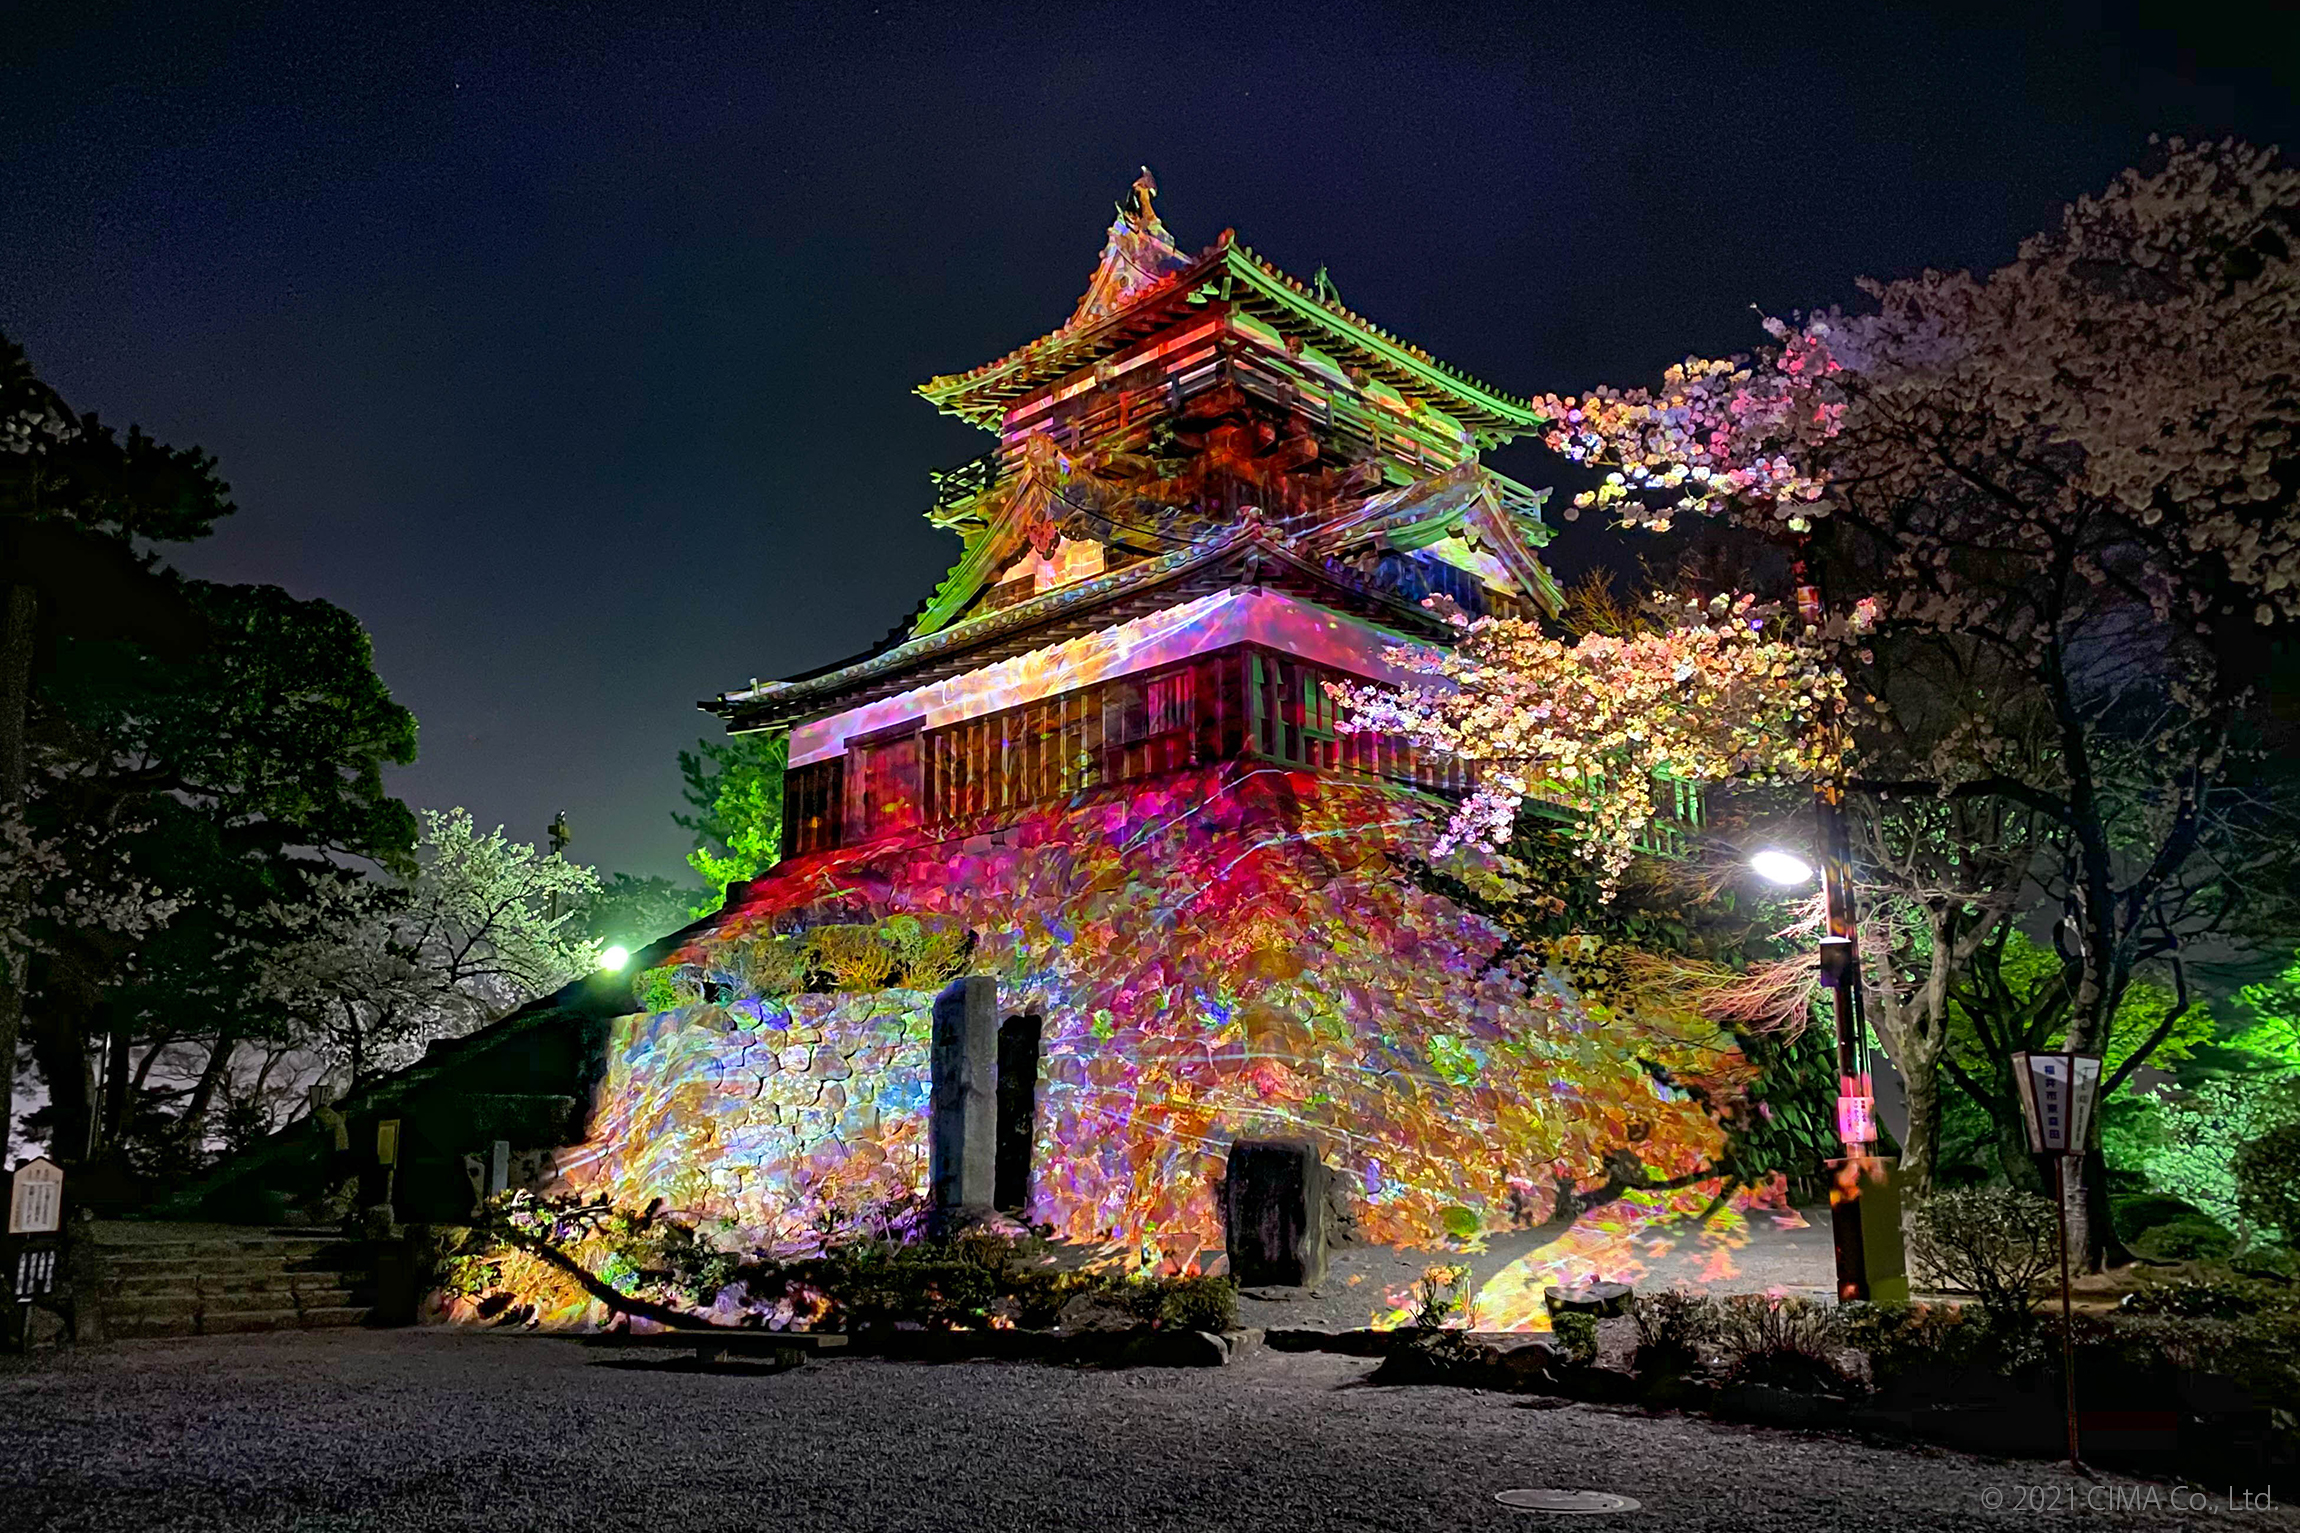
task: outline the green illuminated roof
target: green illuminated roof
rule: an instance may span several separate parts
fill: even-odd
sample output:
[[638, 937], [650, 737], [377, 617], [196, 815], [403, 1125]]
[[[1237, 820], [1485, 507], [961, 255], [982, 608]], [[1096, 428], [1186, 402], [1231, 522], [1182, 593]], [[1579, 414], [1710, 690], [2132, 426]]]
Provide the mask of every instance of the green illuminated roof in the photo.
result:
[[[1222, 300], [1270, 325], [1284, 336], [1317, 347], [1406, 395], [1421, 397], [1459, 420], [1489, 446], [1542, 424], [1543, 418], [1528, 401], [1479, 381], [1341, 305], [1327, 286], [1322, 293], [1278, 269], [1227, 232], [1197, 258], [1185, 260], [1177, 250], [1167, 269], [1145, 268], [1136, 245], [1129, 274], [1135, 279], [1114, 307], [1085, 303], [1065, 326], [996, 361], [962, 373], [933, 378], [916, 391], [945, 412], [994, 430], [1015, 402], [1170, 323], [1180, 307]], [[1104, 288], [1112, 256], [1107, 249], [1096, 289]]]

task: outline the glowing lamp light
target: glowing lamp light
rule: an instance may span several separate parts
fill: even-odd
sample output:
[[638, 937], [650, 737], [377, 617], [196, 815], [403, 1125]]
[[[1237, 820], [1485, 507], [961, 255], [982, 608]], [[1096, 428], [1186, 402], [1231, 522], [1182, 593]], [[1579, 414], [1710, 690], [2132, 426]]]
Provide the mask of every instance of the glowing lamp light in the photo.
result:
[[606, 972], [620, 972], [628, 964], [630, 957], [629, 949], [620, 944], [609, 946], [601, 951], [597, 959], [598, 968]]
[[1814, 877], [1814, 868], [1803, 859], [1790, 852], [1775, 848], [1768, 848], [1755, 853], [1749, 860], [1749, 866], [1758, 876], [1770, 883], [1785, 887], [1804, 884]]

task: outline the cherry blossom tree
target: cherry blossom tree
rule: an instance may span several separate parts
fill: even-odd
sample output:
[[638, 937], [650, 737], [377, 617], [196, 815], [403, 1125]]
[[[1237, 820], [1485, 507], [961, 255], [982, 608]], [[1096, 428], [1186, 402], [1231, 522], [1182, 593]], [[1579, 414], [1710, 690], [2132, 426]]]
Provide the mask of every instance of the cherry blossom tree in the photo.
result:
[[266, 910], [267, 923], [287, 934], [258, 954], [255, 1000], [283, 1008], [298, 1020], [300, 1034], [350, 1085], [415, 1060], [432, 1040], [464, 1034], [531, 998], [563, 984], [590, 969], [599, 943], [576, 933], [581, 908], [600, 886], [593, 870], [509, 840], [501, 827], [482, 835], [465, 809], [424, 812], [416, 877], [398, 885], [347, 876], [296, 907]]
[[1396, 647], [1390, 662], [1429, 680], [1400, 689], [1338, 685], [1348, 727], [1392, 733], [1475, 766], [1475, 782], [1435, 850], [1441, 855], [1464, 842], [1495, 848], [1508, 839], [1522, 803], [1531, 798], [1571, 808], [1574, 841], [1608, 886], [1628, 864], [1655, 812], [1652, 788], [1664, 775], [1705, 782], [1736, 778], [1802, 780], [1836, 770], [1838, 734], [1822, 725], [1838, 700], [1839, 684], [1812, 646], [1775, 636], [1781, 614], [1749, 597], [1718, 597], [1704, 605], [1657, 600], [1673, 620], [1657, 628], [1624, 636], [1589, 632], [1570, 642], [1551, 637], [1534, 621], [1450, 615], [1459, 636], [1452, 648]]
[[[1688, 359], [1657, 388], [1547, 398], [1550, 446], [1608, 473], [1575, 503], [1657, 531], [1694, 514], [1801, 543], [1810, 578], [1849, 598], [1810, 638], [1852, 684], [1856, 801], [1970, 804], [2025, 819], [2019, 855], [1995, 858], [1981, 893], [2021, 886], [2052, 914], [2061, 979], [2008, 1036], [2100, 1052], [2134, 975], [2164, 969], [2184, 989], [2189, 951], [2258, 901], [2289, 897], [2290, 823], [2245, 748], [2260, 681], [2300, 614], [2300, 291], [2292, 243], [2300, 234], [2300, 176], [2269, 149], [2172, 141], [1987, 276], [1937, 272], [1865, 287], [1868, 308], [1767, 323], [1775, 344], [1743, 359]], [[1960, 910], [1977, 891], [1968, 871], [1932, 879], [1971, 827], [1946, 824], [1906, 888], [1920, 909]], [[2071, 1214], [2095, 1264], [2107, 1238], [2104, 1180], [2097, 1150], [2078, 1178]], [[2119, 1065], [2112, 1088], [2149, 1056], [2145, 1038]]]

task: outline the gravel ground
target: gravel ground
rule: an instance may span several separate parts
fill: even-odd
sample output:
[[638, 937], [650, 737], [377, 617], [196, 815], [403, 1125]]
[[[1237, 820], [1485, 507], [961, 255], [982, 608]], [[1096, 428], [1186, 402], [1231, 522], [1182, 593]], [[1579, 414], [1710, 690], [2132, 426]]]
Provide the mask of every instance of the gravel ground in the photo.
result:
[[[2300, 1529], [2290, 1512], [2190, 1511], [2107, 1510], [2109, 1494], [2050, 1467], [1456, 1390], [1367, 1387], [1370, 1362], [1256, 1352], [1226, 1370], [1099, 1372], [1000, 1364], [928, 1366], [841, 1359], [774, 1376], [736, 1365], [712, 1374], [661, 1358], [602, 1357], [569, 1342], [520, 1335], [429, 1331], [327, 1332], [126, 1343], [0, 1361], [0, 1529], [269, 1529], [898, 1530], [1361, 1529], [1522, 1528], [1552, 1519], [1495, 1505], [1491, 1493], [1514, 1485], [1607, 1489], [1642, 1500], [1644, 1511], [1571, 1522], [1664, 1529], [1959, 1529], [1985, 1525]], [[2127, 1501], [2172, 1492], [2110, 1481]]]

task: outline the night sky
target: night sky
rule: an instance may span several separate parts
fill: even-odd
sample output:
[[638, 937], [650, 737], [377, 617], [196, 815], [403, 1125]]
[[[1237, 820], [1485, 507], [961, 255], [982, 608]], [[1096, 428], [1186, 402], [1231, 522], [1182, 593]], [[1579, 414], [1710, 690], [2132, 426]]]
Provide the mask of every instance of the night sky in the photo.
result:
[[[577, 857], [616, 871], [679, 873], [677, 749], [717, 726], [692, 704], [731, 685], [806, 669], [870, 645], [933, 587], [958, 545], [923, 522], [929, 470], [975, 456], [990, 440], [907, 393], [915, 382], [997, 357], [1061, 321], [1086, 283], [1114, 200], [1147, 162], [1169, 227], [1193, 250], [1225, 227], [1303, 278], [1324, 262], [1352, 308], [1513, 392], [1643, 380], [1682, 354], [1755, 343], [1752, 303], [1776, 312], [1853, 299], [1855, 277], [2002, 262], [2069, 197], [2101, 186], [2159, 131], [2293, 142], [2300, 29], [2193, 4], [2107, 20], [2093, 8], [1440, 5], [959, 7], [102, 5], [14, 6], [0, 23], [0, 323], [74, 404], [217, 453], [241, 509], [213, 539], [168, 554], [195, 575], [276, 584], [349, 607], [372, 631], [380, 672], [422, 723], [422, 757], [396, 791], [537, 838], [555, 809], [569, 812]], [[1604, 555], [1612, 534], [1582, 526], [1552, 548], [1564, 574]], [[1558, 477], [1535, 447], [1495, 460], [1536, 485]]]

